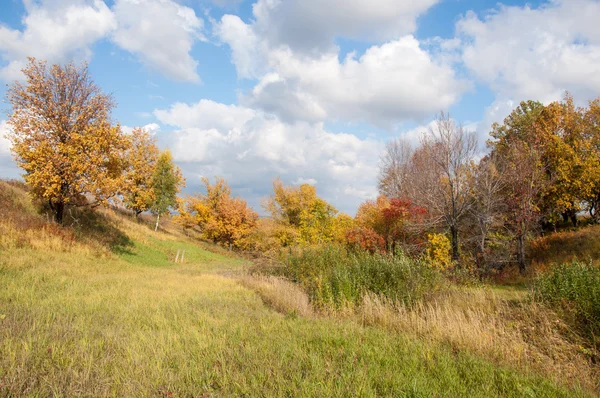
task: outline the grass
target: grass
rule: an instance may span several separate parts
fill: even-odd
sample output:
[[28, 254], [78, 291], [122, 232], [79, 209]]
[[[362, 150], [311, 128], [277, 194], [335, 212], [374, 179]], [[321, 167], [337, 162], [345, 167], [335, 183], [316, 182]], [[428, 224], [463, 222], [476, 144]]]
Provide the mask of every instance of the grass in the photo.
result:
[[539, 270], [544, 270], [553, 264], [562, 264], [576, 260], [588, 262], [591, 262], [597, 265], [600, 260], [600, 225], [592, 225], [572, 231], [565, 231], [556, 233], [534, 240], [531, 244], [531, 254], [534, 267]]
[[586, 336], [596, 348], [600, 343], [600, 269], [593, 265], [575, 261], [573, 262], [553, 266], [548, 272], [543, 273], [536, 279], [533, 292], [535, 297], [542, 302], [548, 305], [559, 309], [562, 316]]
[[[119, 239], [94, 240], [82, 225], [59, 229], [43, 224], [32, 212], [25, 218], [4, 217], [0, 224], [0, 396], [137, 396], [142, 397], [299, 396], [392, 396], [396, 397], [463, 396], [483, 397], [508, 396], [570, 397], [592, 395], [587, 386], [574, 387], [572, 383], [558, 382], [535, 372], [497, 363], [462, 347], [353, 318], [324, 317], [313, 314], [303, 293], [281, 279], [250, 280], [243, 275], [247, 262], [197, 247], [177, 231], [154, 233], [147, 224], [137, 223], [114, 212], [102, 212], [106, 231]], [[186, 248], [186, 260], [183, 264], [170, 261], [177, 248]], [[284, 306], [273, 311], [277, 298], [286, 296]], [[15, 188], [13, 199], [25, 200], [19, 188]], [[9, 189], [0, 181], [0, 191]], [[262, 299], [255, 290], [272, 301]]]

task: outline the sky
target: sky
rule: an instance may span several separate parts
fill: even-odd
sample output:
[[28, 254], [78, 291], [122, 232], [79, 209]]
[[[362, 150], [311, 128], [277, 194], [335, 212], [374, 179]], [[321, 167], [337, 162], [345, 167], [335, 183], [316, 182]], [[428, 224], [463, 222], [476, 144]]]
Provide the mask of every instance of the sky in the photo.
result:
[[[453, 118], [477, 134], [482, 151], [492, 123], [501, 122], [520, 101], [531, 99], [547, 103], [561, 99], [567, 89], [581, 106], [600, 95], [600, 0], [493, 1], [481, 0], [0, 0], [0, 97], [4, 97], [6, 85], [23, 78], [21, 71], [29, 55], [53, 63], [88, 62], [94, 81], [118, 102], [112, 117], [126, 131], [139, 125], [154, 133], [161, 149], [170, 148], [187, 181], [186, 194], [202, 191], [201, 176], [226, 178], [235, 194], [243, 197], [260, 212], [261, 199], [272, 193], [272, 181], [279, 177], [287, 184], [314, 183], [318, 194], [342, 211], [353, 215], [361, 202], [376, 197], [379, 159], [387, 141], [403, 136], [418, 146], [419, 138], [441, 111], [449, 112]], [[2, 137], [10, 127], [6, 122], [10, 108], [5, 102], [0, 104], [0, 177], [17, 178], [21, 173], [10, 156], [10, 143]]]

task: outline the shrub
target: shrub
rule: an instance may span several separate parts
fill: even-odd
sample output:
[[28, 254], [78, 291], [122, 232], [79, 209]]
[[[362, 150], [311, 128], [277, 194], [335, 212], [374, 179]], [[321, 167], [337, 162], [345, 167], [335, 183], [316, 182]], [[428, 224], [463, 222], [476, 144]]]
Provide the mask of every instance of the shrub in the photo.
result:
[[318, 308], [341, 308], [359, 305], [365, 294], [374, 294], [390, 300], [410, 305], [436, 289], [441, 281], [441, 275], [422, 261], [413, 260], [401, 253], [394, 255], [378, 253], [374, 254], [364, 251], [349, 251], [340, 246], [333, 245], [319, 248], [307, 248], [289, 253], [284, 259], [284, 267], [279, 268], [279, 272], [291, 280], [300, 284], [308, 293], [312, 303]]
[[426, 259], [427, 263], [434, 268], [445, 270], [449, 268], [452, 262], [451, 255], [451, 245], [449, 240], [444, 234], [428, 234], [428, 245], [426, 253]]
[[534, 281], [533, 294], [535, 298], [562, 312], [564, 316], [591, 340], [596, 347], [600, 341], [600, 270], [590, 264], [576, 261], [553, 266], [548, 272], [541, 275]]
[[362, 227], [358, 226], [348, 231], [346, 235], [346, 240], [349, 247], [356, 249], [371, 252], [369, 253], [381, 252], [385, 250], [385, 240], [371, 228], [367, 227]]

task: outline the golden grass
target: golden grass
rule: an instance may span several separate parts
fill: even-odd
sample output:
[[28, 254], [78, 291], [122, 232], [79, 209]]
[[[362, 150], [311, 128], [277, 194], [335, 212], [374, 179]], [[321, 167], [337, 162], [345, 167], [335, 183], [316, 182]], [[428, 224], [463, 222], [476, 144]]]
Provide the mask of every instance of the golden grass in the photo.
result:
[[266, 304], [277, 311], [287, 315], [298, 315], [308, 317], [313, 315], [313, 310], [307, 294], [296, 284], [290, 282], [284, 279], [273, 276], [245, 275], [240, 280], [241, 284], [257, 292]]
[[294, 313], [306, 316], [335, 317], [342, 319], [355, 319], [360, 325], [377, 326], [415, 337], [423, 341], [450, 345], [454, 350], [471, 352], [485, 357], [497, 363], [543, 374], [557, 382], [574, 386], [581, 385], [591, 390], [600, 392], [600, 368], [592, 363], [591, 352], [582, 346], [586, 344], [563, 322], [551, 311], [527, 298], [526, 292], [514, 290], [496, 290], [488, 287], [463, 289], [456, 289], [411, 307], [390, 302], [375, 295], [365, 295], [360, 306], [339, 311], [315, 314], [309, 304], [307, 295], [297, 286], [279, 278], [248, 276], [242, 279], [242, 284], [256, 291], [269, 306], [285, 314]]
[[595, 264], [600, 263], [600, 225], [592, 225], [572, 231], [565, 231], [538, 238], [532, 241], [530, 245], [532, 260], [534, 264], [534, 268], [538, 270], [543, 270], [552, 264], [560, 264], [577, 260], [586, 262], [591, 261]]

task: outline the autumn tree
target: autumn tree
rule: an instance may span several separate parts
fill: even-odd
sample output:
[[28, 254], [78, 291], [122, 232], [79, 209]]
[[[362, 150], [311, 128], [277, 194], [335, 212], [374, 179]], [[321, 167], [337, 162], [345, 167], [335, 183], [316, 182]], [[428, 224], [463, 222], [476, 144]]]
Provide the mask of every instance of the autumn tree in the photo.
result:
[[496, 164], [502, 176], [502, 193], [506, 212], [505, 223], [509, 231], [513, 234], [516, 244], [516, 259], [522, 274], [526, 271], [527, 264], [526, 259], [526, 241], [527, 237], [539, 223], [541, 216], [542, 193], [545, 188], [546, 181], [540, 153], [535, 149], [520, 141], [516, 141], [511, 145], [502, 158], [496, 158]]
[[250, 208], [245, 200], [231, 196], [231, 191], [224, 178], [217, 178], [215, 183], [211, 184], [209, 179], [205, 177], [202, 179], [207, 193], [189, 197], [179, 204], [179, 214], [175, 220], [187, 228], [198, 228], [205, 239], [228, 246], [229, 248], [241, 246], [242, 240], [254, 230], [259, 215]]
[[423, 245], [421, 240], [425, 238], [424, 231], [425, 226], [423, 221], [427, 212], [425, 208], [416, 205], [409, 199], [390, 198], [381, 194], [376, 200], [367, 200], [359, 206], [355, 220], [356, 228], [352, 232], [354, 238], [360, 230], [366, 232], [369, 243], [373, 241], [373, 233], [379, 235], [385, 244], [384, 246], [393, 253], [398, 245], [406, 252], [416, 254]]
[[297, 243], [304, 244], [313, 244], [322, 243], [334, 240], [336, 235], [335, 228], [335, 219], [338, 212], [333, 206], [317, 196], [315, 187], [308, 184], [303, 184], [298, 187], [284, 185], [278, 178], [273, 183], [274, 194], [265, 201], [264, 206], [278, 224], [298, 232]]
[[110, 114], [115, 102], [110, 96], [103, 93], [93, 81], [85, 64], [79, 66], [72, 64], [47, 66], [46, 62], [30, 58], [29, 63], [23, 70], [25, 82], [14, 82], [7, 91], [6, 98], [12, 108], [8, 121], [11, 128], [8, 137], [12, 144], [12, 151], [19, 166], [25, 171], [24, 180], [31, 186], [33, 195], [46, 202], [53, 212], [57, 222], [62, 223], [66, 206], [78, 206], [104, 203], [118, 193], [123, 184], [123, 171], [126, 165], [123, 155], [128, 146], [128, 141], [118, 125], [111, 125]]
[[386, 144], [386, 148], [380, 160], [378, 182], [379, 193], [391, 198], [403, 198], [408, 196], [408, 189], [407, 184], [409, 180], [409, 173], [410, 161], [413, 153], [413, 149], [408, 141], [403, 138], [396, 138]]
[[155, 231], [158, 229], [160, 216], [169, 213], [170, 209], [176, 207], [177, 203], [177, 194], [185, 185], [185, 181], [179, 168], [174, 164], [172, 155], [169, 150], [164, 150], [158, 157], [152, 179], [152, 188], [154, 192], [154, 200], [149, 209], [157, 216]]
[[504, 197], [502, 194], [504, 187], [504, 181], [496, 163], [496, 154], [491, 154], [481, 159], [473, 170], [471, 183], [472, 187], [473, 203], [469, 210], [470, 216], [473, 221], [472, 235], [475, 242], [476, 251], [475, 256], [476, 262], [480, 269], [488, 264], [488, 243], [491, 232], [503, 225], [503, 217], [505, 209]]
[[447, 115], [442, 112], [434, 125], [422, 138], [420, 147], [416, 150], [411, 159], [410, 173], [411, 179], [410, 184], [411, 196], [417, 204], [426, 208], [429, 212], [430, 220], [433, 224], [441, 225], [449, 229], [452, 251], [452, 259], [456, 262], [459, 258], [459, 229], [473, 202], [470, 184], [477, 144], [475, 134], [467, 131]]
[[600, 165], [600, 97], [589, 103], [588, 108], [585, 113], [585, 134], [589, 143], [589, 150], [586, 162], [586, 167], [590, 174], [590, 178], [592, 182], [589, 190], [583, 199], [587, 204], [587, 209], [591, 217], [596, 223], [600, 222], [600, 167], [597, 166]]
[[123, 200], [126, 207], [134, 211], [137, 217], [143, 212], [150, 209], [155, 200], [155, 194], [153, 184], [153, 179], [159, 154], [159, 150], [156, 145], [156, 141], [149, 132], [139, 127], [134, 128], [129, 138], [131, 144], [125, 155], [127, 166], [125, 174], [125, 191], [123, 194]]

